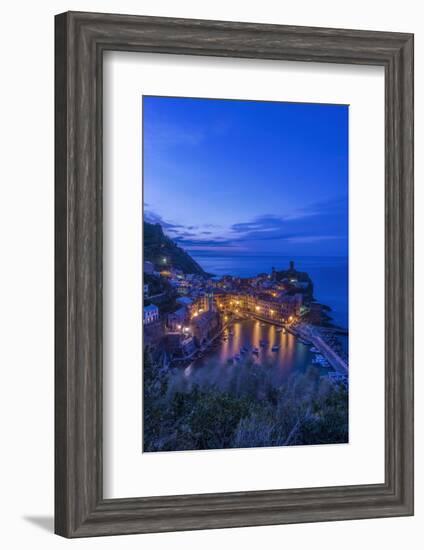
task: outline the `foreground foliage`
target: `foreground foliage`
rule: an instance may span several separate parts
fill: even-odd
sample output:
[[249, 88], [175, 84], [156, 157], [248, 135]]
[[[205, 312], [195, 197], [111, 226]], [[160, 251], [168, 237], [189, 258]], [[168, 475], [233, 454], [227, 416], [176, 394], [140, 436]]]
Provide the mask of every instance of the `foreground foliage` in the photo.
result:
[[340, 385], [334, 386], [325, 378], [320, 377], [318, 369], [310, 368], [304, 373], [297, 373], [276, 387], [271, 367], [266, 364], [259, 366], [248, 359], [244, 363], [224, 370], [219, 379], [214, 379], [210, 370], [200, 369], [189, 376], [183, 371], [169, 371], [153, 360], [151, 354], [145, 351], [144, 358], [144, 451], [190, 450], [337, 443], [348, 442], [348, 390]]

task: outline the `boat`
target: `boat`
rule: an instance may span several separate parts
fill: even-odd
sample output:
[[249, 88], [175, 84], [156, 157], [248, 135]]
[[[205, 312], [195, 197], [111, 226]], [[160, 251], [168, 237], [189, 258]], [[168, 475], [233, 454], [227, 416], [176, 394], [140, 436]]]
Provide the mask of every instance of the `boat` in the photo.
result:
[[260, 325], [261, 327], [265, 327], [267, 325], [265, 323], [261, 323]]
[[317, 364], [323, 366], [323, 367], [327, 367], [329, 364], [328, 362], [322, 355], [318, 354], [313, 358], [312, 362], [313, 364]]
[[234, 360], [238, 361], [238, 359], [239, 361], [241, 357], [240, 354], [236, 354], [234, 357]]
[[260, 340], [260, 342], [259, 342], [261, 347], [266, 347], [268, 343], [267, 340]]
[[310, 350], [312, 353], [319, 353], [319, 350], [315, 347], [311, 347]]
[[284, 330], [280, 327], [278, 328], [276, 328], [276, 332], [281, 332]]
[[280, 347], [279, 345], [275, 345], [273, 346], [272, 347], [272, 351], [274, 352], [279, 351]]
[[259, 353], [259, 349], [256, 347], [255, 346], [252, 350], [252, 353], [258, 355]]

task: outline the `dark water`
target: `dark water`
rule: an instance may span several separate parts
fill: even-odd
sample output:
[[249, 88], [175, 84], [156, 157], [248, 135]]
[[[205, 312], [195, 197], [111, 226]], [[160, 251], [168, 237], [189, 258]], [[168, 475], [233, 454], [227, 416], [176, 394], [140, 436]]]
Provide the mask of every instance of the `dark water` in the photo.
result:
[[244, 277], [254, 276], [262, 272], [271, 272], [272, 266], [279, 270], [288, 268], [290, 259], [294, 261], [296, 270], [308, 272], [314, 283], [314, 295], [316, 299], [332, 308], [331, 315], [335, 323], [348, 329], [348, 259], [337, 257], [299, 257], [277, 256], [223, 256], [205, 255], [194, 251], [190, 253], [204, 270], [217, 276], [230, 275]]
[[[220, 340], [204, 357], [197, 360], [185, 370], [188, 377], [204, 375], [221, 385], [234, 378], [234, 371], [242, 371], [250, 365], [262, 365], [267, 367], [267, 372], [272, 381], [277, 385], [294, 373], [304, 372], [311, 365], [314, 355], [310, 350], [310, 346], [299, 342], [298, 338], [289, 333], [277, 332], [275, 326], [267, 324], [263, 327], [260, 321], [250, 320], [236, 321], [230, 329], [231, 333], [226, 341]], [[259, 348], [259, 355], [254, 355], [251, 350], [255, 347]], [[266, 348], [260, 346], [260, 340], [267, 340]], [[272, 351], [272, 345], [280, 345], [279, 351]], [[240, 353], [242, 346], [249, 348], [246, 353]], [[240, 354], [240, 360], [234, 360], [235, 354]], [[321, 372], [328, 372], [328, 370], [320, 367]], [[229, 359], [234, 361], [229, 364]]]

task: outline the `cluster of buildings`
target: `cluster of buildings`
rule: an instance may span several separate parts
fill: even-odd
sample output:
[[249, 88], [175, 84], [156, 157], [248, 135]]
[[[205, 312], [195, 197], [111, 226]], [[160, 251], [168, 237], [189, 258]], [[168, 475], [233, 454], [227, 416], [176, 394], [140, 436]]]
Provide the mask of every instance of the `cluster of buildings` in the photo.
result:
[[216, 282], [215, 297], [218, 309], [224, 312], [247, 313], [264, 320], [281, 324], [288, 324], [293, 323], [309, 311], [312, 294], [312, 284], [305, 275], [297, 272], [294, 267], [294, 263], [290, 262], [289, 270], [282, 272], [278, 272], [273, 268], [271, 274], [263, 273], [251, 278], [241, 278], [226, 276]]
[[[161, 339], [163, 348], [177, 360], [189, 358], [198, 351], [206, 348], [211, 340], [218, 334], [222, 325], [221, 317], [216, 308], [213, 294], [208, 292], [197, 292], [190, 296], [185, 295], [176, 297], [175, 301], [176, 307], [173, 311], [159, 315], [159, 307], [150, 305], [144, 307], [144, 332], [145, 342], [147, 334], [147, 343], [157, 342], [158, 338]], [[153, 313], [158, 316], [152, 317], [153, 308], [157, 309]]]
[[160, 342], [162, 347], [176, 360], [189, 358], [200, 349], [204, 349], [213, 337], [219, 333], [221, 326], [221, 317], [216, 307], [211, 280], [200, 275], [190, 274], [184, 274], [182, 271], [166, 265], [161, 271], [155, 271], [152, 264], [145, 262], [144, 273], [160, 279], [166, 284], [167, 292], [167, 301], [160, 295], [160, 300], [156, 301], [157, 296], [149, 296], [149, 288], [144, 285], [144, 299], [149, 304], [144, 306], [143, 315], [144, 343], [156, 345]]
[[[144, 306], [143, 318], [145, 343], [159, 343], [176, 360], [190, 357], [200, 350], [205, 349], [226, 323], [230, 322], [233, 317], [246, 314], [263, 320], [280, 324], [293, 324], [308, 310], [305, 300], [309, 283], [297, 278], [293, 263], [290, 268], [282, 277], [273, 269], [271, 274], [264, 273], [252, 278], [242, 278], [227, 276], [217, 279], [196, 275], [188, 275], [179, 270], [168, 266], [159, 272], [155, 272], [149, 264], [145, 268], [145, 273], [159, 277], [166, 281], [169, 297], [166, 307], [151, 302]], [[144, 288], [145, 299], [149, 302], [148, 289]]]
[[272, 293], [268, 292], [252, 291], [248, 293], [233, 292], [222, 294], [217, 292], [216, 299], [219, 310], [226, 314], [250, 314], [260, 319], [278, 324], [289, 324], [300, 318], [306, 309], [303, 305], [303, 296], [300, 292], [293, 295], [286, 295], [276, 292]]

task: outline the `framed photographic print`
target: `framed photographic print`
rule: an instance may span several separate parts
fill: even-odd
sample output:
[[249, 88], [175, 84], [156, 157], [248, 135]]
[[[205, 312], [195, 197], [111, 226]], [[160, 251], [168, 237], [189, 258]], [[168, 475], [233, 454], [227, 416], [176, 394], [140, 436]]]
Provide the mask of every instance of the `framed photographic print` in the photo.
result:
[[56, 439], [55, 531], [65, 537], [76, 537], [411, 515], [413, 511], [413, 36], [408, 34], [71, 12], [56, 16], [56, 261], [55, 421]]
[[348, 443], [348, 105], [337, 105], [153, 96], [142, 96], [144, 173], [143, 272], [144, 276], [143, 341], [143, 452], [199, 450]]

